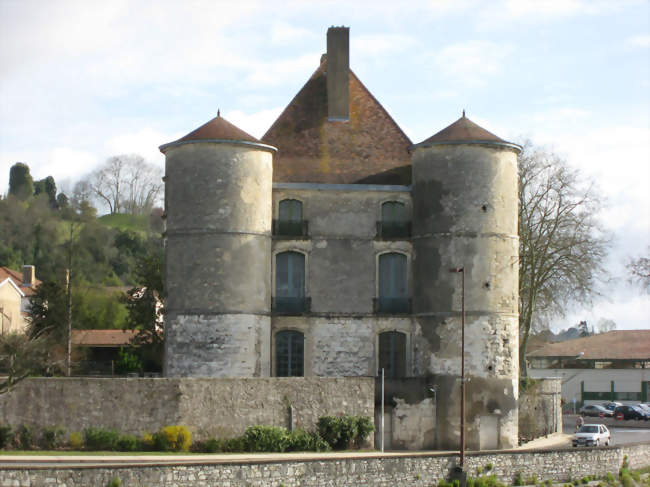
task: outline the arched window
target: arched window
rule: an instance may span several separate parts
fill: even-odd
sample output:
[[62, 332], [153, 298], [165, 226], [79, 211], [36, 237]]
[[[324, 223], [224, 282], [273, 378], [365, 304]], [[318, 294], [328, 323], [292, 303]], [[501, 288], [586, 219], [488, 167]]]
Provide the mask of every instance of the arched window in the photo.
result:
[[276, 256], [276, 275], [275, 294], [274, 311], [290, 313], [301, 313], [306, 311], [305, 300], [305, 257], [302, 253], [291, 251], [278, 253]]
[[408, 313], [410, 310], [408, 295], [408, 279], [407, 258], [404, 254], [398, 253], [387, 253], [379, 256], [378, 277], [378, 295], [376, 311], [380, 313]]
[[406, 206], [404, 203], [396, 201], [390, 201], [382, 204], [381, 211], [381, 221], [379, 227], [381, 238], [401, 238], [410, 236], [410, 223]]
[[292, 236], [301, 236], [305, 234], [303, 221], [302, 206], [302, 202], [294, 199], [286, 199], [279, 202], [279, 212], [275, 232], [277, 235]]
[[304, 375], [304, 335], [296, 331], [281, 331], [276, 334], [276, 375], [279, 377], [290, 377], [295, 376], [300, 377]]
[[382, 367], [386, 378], [401, 378], [406, 376], [406, 335], [403, 333], [392, 331], [379, 334], [379, 357], [378, 375], [380, 375]]

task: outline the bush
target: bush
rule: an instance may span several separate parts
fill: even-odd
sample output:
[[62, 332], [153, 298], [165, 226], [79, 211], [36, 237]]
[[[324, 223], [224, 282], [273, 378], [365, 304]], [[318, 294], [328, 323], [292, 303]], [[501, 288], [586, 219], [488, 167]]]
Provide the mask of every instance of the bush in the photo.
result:
[[63, 445], [66, 431], [63, 427], [57, 426], [52, 427], [45, 427], [41, 432], [39, 444], [40, 447], [45, 450], [53, 450], [59, 448]]
[[242, 452], [246, 451], [245, 446], [244, 437], [236, 437], [232, 438], [226, 439], [222, 441], [222, 447], [224, 452], [233, 453]]
[[302, 429], [297, 429], [289, 433], [287, 452], [288, 451], [327, 451], [331, 449], [329, 445], [317, 432], [308, 432]]
[[252, 452], [285, 452], [289, 445], [289, 435], [286, 429], [282, 427], [266, 426], [257, 425], [246, 428], [243, 438], [245, 451]]
[[126, 349], [122, 347], [119, 352], [117, 360], [115, 362], [115, 373], [119, 375], [125, 375], [129, 373], [140, 372], [142, 369], [142, 363], [137, 353], [129, 349]]
[[117, 450], [124, 452], [133, 452], [139, 450], [140, 446], [140, 440], [134, 435], [125, 434], [121, 435], [117, 441]]
[[361, 446], [367, 435], [375, 429], [373, 424], [369, 417], [355, 416], [343, 416], [339, 417], [329, 416], [320, 417], [317, 425], [319, 435], [330, 445], [332, 449], [339, 450], [349, 448], [353, 445], [357, 447]]
[[18, 431], [18, 437], [19, 445], [20, 449], [25, 450], [31, 450], [33, 443], [34, 435], [32, 426], [22, 424]]
[[11, 426], [6, 425], [0, 425], [0, 448], [5, 448], [10, 445], [13, 438], [13, 434]]
[[188, 451], [191, 444], [191, 433], [185, 426], [175, 425], [163, 427], [159, 432], [154, 435], [154, 446], [159, 447], [159, 451]]
[[69, 447], [74, 450], [81, 450], [83, 446], [83, 438], [80, 432], [72, 432], [69, 436], [68, 443]]
[[121, 487], [122, 485], [120, 478], [116, 476], [107, 484], [107, 487]]
[[196, 442], [191, 445], [191, 451], [197, 453], [215, 453], [219, 452], [224, 451], [222, 442], [215, 438], [209, 438], [209, 439]]
[[84, 442], [87, 449], [93, 451], [113, 451], [117, 450], [118, 441], [120, 437], [119, 431], [113, 430], [109, 430], [101, 428], [93, 428], [92, 427], [84, 429]]

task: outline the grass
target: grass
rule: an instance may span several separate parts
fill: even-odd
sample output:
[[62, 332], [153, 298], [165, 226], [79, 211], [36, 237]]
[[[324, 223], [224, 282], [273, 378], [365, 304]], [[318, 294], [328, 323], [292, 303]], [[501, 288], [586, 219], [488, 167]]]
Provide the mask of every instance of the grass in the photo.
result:
[[20, 450], [10, 450], [6, 451], [0, 451], [0, 458], [4, 456], [146, 456], [153, 455], [158, 456], [163, 455], [167, 456], [180, 455], [196, 455], [196, 453], [188, 452], [129, 452], [107, 451], [88, 451], [54, 450], [50, 451], [46, 450], [28, 450], [24, 451]]
[[107, 214], [98, 218], [98, 221], [104, 225], [112, 228], [116, 228], [122, 230], [128, 230], [146, 233], [149, 228], [148, 216], [144, 215], [114, 214]]

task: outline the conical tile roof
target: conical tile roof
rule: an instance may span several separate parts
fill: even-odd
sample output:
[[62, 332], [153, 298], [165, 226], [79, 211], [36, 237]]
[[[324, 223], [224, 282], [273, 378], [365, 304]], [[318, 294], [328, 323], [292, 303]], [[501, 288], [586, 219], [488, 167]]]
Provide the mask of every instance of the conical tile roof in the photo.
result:
[[423, 145], [450, 142], [478, 142], [483, 141], [490, 142], [507, 143], [507, 142], [476, 124], [466, 117], [463, 110], [463, 116], [450, 125], [417, 145]]
[[178, 142], [193, 140], [211, 140], [209, 139], [243, 141], [261, 143], [258, 139], [240, 129], [220, 116], [220, 111], [216, 117], [176, 141]]

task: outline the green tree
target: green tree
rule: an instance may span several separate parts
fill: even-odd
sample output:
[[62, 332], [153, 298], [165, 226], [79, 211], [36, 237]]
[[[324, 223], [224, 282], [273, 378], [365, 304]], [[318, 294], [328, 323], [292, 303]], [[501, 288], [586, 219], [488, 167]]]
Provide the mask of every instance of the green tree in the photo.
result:
[[163, 305], [163, 276], [162, 272], [163, 260], [163, 252], [162, 247], [158, 247], [155, 251], [148, 255], [139, 259], [136, 265], [136, 274], [138, 285], [127, 292], [125, 297], [128, 313], [126, 328], [135, 330], [138, 332], [131, 343], [139, 348], [146, 369], [162, 370], [163, 341], [162, 326]]
[[602, 265], [609, 249], [610, 237], [602, 228], [597, 218], [601, 205], [601, 195], [593, 185], [585, 185], [578, 172], [569, 168], [566, 162], [558, 156], [526, 141], [519, 157], [519, 234], [520, 238], [519, 279], [520, 374], [526, 377], [526, 352], [529, 334], [534, 327], [539, 327], [547, 319], [555, 315], [562, 315], [567, 306], [573, 303], [588, 303], [597, 295], [596, 282], [607, 275]]
[[37, 196], [41, 194], [47, 195], [48, 200], [51, 208], [57, 208], [56, 187], [55, 179], [51, 176], [47, 176], [49, 177], [34, 182], [34, 195]]
[[35, 292], [30, 298], [31, 314], [29, 319], [28, 334], [29, 338], [46, 337], [55, 344], [63, 344], [66, 338], [67, 324], [67, 305], [66, 286], [59, 282], [50, 280], [42, 282], [36, 289]]
[[9, 190], [9, 194], [21, 200], [25, 200], [34, 195], [34, 185], [29, 166], [23, 163], [19, 162], [11, 167], [10, 171]]

